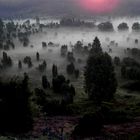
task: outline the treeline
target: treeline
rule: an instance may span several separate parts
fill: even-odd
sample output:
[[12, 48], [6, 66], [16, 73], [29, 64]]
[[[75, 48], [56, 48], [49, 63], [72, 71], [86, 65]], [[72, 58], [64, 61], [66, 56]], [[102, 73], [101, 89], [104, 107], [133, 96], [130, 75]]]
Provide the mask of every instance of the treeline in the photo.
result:
[[[43, 23], [42, 26], [43, 27], [48, 27], [50, 28], [57, 27], [55, 28], [64, 27], [82, 27], [95, 28], [99, 30], [100, 31], [114, 31], [114, 29], [113, 25], [110, 21], [104, 22], [102, 22], [97, 25], [96, 26], [95, 22], [91, 21], [87, 21], [81, 20], [74, 18], [62, 18], [60, 21], [60, 23], [51, 23], [45, 26], [45, 25], [43, 26]], [[120, 23], [117, 27], [118, 31], [128, 31], [130, 27], [128, 25], [126, 22], [124, 22]], [[140, 31], [140, 23], [138, 22], [134, 22], [131, 28], [133, 30], [131, 31], [138, 32]]]
[[[31, 24], [29, 20], [26, 21], [22, 24], [15, 24], [13, 21], [5, 22], [1, 19], [0, 20], [0, 49], [7, 50], [11, 49], [15, 49], [14, 39], [15, 40], [17, 38], [21, 44], [25, 47], [29, 46], [30, 41], [29, 38], [31, 34], [35, 34], [42, 31], [42, 28], [37, 26], [36, 24]], [[31, 47], [33, 47], [32, 44]]]

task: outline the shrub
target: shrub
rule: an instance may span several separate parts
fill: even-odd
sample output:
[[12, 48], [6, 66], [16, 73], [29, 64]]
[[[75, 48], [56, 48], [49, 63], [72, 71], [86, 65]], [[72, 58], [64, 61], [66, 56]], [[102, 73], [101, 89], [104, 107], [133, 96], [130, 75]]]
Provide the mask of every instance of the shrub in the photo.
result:
[[103, 127], [103, 118], [101, 114], [102, 113], [96, 112], [94, 113], [92, 113], [84, 115], [83, 118], [80, 119], [79, 123], [75, 128], [73, 132], [73, 136], [84, 137], [89, 137], [98, 135], [101, 131], [101, 130]]

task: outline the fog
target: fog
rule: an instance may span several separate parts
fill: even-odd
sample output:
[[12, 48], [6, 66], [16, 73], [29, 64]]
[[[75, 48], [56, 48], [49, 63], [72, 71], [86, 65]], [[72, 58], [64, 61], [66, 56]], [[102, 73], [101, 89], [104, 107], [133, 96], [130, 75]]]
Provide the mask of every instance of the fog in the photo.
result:
[[[30, 39], [30, 45], [27, 47], [23, 47], [21, 43], [16, 38], [14, 41], [15, 45], [15, 49], [6, 51], [8, 55], [12, 58], [14, 64], [12, 67], [5, 70], [0, 74], [3, 78], [8, 78], [14, 75], [18, 75], [22, 76], [24, 72], [27, 72], [30, 76], [30, 77], [33, 81], [35, 87], [40, 85], [38, 84], [38, 79], [40, 79], [41, 81], [40, 75], [46, 74], [50, 79], [51, 75], [51, 69], [53, 64], [57, 64], [58, 68], [60, 74], [66, 74], [66, 66], [68, 63], [65, 59], [60, 56], [60, 47], [65, 44], [69, 46], [69, 50], [70, 52], [72, 48], [70, 46], [74, 45], [77, 41], [81, 41], [84, 45], [88, 45], [88, 43], [92, 43], [94, 39], [96, 36], [100, 39], [102, 47], [104, 51], [108, 52], [108, 46], [110, 41], [114, 41], [119, 44], [118, 45], [117, 47], [113, 46], [111, 47], [113, 52], [109, 54], [113, 57], [118, 56], [121, 58], [124, 57], [124, 49], [128, 48], [137, 47], [140, 45], [140, 44], [135, 44], [135, 39], [139, 39], [140, 38], [140, 34], [132, 32], [131, 28], [133, 23], [137, 21], [137, 22], [140, 21], [140, 18], [121, 18], [119, 19], [110, 19], [110, 20], [113, 24], [115, 31], [113, 32], [102, 32], [98, 31], [95, 29], [83, 27], [67, 27], [53, 28], [49, 28], [43, 29], [43, 32], [31, 35], [29, 39]], [[30, 56], [32, 59], [33, 67], [29, 69], [27, 65], [23, 65], [22, 71], [18, 69], [18, 61], [21, 60], [22, 62], [25, 56]], [[126, 22], [129, 26], [129, 30], [130, 31], [122, 32], [117, 31], [117, 27], [121, 22]], [[41, 73], [36, 69], [37, 67], [43, 60], [46, 60], [47, 64], [47, 71], [42, 73]], [[52, 46], [48, 46], [47, 48], [42, 48], [42, 43], [43, 41], [48, 43], [52, 42], [56, 45]], [[52, 22], [59, 23], [59, 20], [48, 20], [42, 19], [44, 20], [39, 21], [44, 24], [50, 23]], [[85, 63], [82, 64], [76, 64], [76, 67], [80, 68], [82, 73]], [[40, 52], [40, 59], [41, 59], [38, 63], [36, 60], [36, 52]], [[76, 58], [82, 58], [84, 62], [86, 61], [86, 57], [81, 56], [77, 54]], [[26, 20], [16, 20], [13, 22], [20, 24], [21, 24]], [[35, 23], [35, 20], [30, 19], [31, 24]], [[100, 21], [96, 21], [96, 25], [97, 24], [105, 20], [98, 20]], [[3, 51], [1, 49], [0, 54], [0, 59], [2, 56]], [[131, 38], [128, 42], [127, 38]], [[107, 37], [109, 40], [108, 42], [106, 39]], [[30, 47], [32, 44], [34, 47]]]

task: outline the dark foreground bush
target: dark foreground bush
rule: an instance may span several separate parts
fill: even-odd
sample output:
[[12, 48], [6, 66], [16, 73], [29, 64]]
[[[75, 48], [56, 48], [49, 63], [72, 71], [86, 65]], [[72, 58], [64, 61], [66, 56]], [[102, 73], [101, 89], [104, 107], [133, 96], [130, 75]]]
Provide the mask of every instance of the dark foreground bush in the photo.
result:
[[72, 137], [83, 137], [81, 138], [85, 137], [88, 137], [95, 136], [99, 134], [100, 134], [101, 130], [103, 126], [103, 118], [101, 114], [97, 112], [98, 113], [92, 113], [84, 115], [84, 116], [79, 122], [79, 123], [75, 128], [72, 135], [74, 136]]
[[109, 105], [104, 105], [106, 104], [102, 105], [102, 107], [101, 111], [104, 117], [104, 123], [107, 124], [111, 123], [112, 124], [118, 124], [127, 122], [131, 120], [131, 118], [128, 111], [127, 113], [127, 110], [123, 109], [118, 109], [114, 107], [113, 106], [112, 108], [113, 104], [112, 105], [111, 107], [111, 104]]
[[123, 85], [122, 88], [132, 91], [140, 91], [140, 81], [135, 81], [133, 82], [129, 82]]
[[6, 132], [15, 133], [22, 133], [26, 132], [30, 130], [32, 125], [32, 119], [31, 115], [29, 99], [31, 94], [28, 88], [28, 79], [25, 77], [23, 81], [19, 81], [13, 80], [7, 83], [0, 83], [0, 133], [8, 133]]

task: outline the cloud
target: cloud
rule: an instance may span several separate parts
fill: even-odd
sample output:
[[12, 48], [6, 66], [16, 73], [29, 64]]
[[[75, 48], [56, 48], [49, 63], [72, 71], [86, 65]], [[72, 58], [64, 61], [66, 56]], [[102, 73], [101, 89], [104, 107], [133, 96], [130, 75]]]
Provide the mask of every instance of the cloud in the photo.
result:
[[[31, 15], [41, 14], [48, 15], [80, 15], [87, 14], [85, 10], [77, 6], [76, 1], [78, 0], [0, 0], [0, 16], [22, 15], [26, 16]], [[120, 0], [121, 2], [121, 3], [118, 9], [116, 9], [116, 11], [108, 13], [108, 14], [123, 15], [136, 15], [140, 14], [140, 8], [139, 10], [140, 4], [140, 0]], [[94, 13], [87, 13], [89, 14], [94, 15]]]

